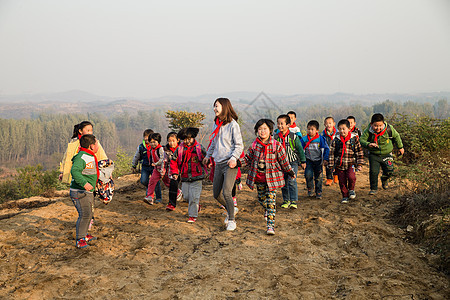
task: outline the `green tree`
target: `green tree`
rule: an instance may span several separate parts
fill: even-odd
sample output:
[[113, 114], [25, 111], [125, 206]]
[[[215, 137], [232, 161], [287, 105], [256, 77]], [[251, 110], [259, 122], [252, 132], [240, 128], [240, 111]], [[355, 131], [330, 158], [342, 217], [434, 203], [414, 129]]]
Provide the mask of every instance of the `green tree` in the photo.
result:
[[166, 111], [166, 118], [169, 119], [169, 128], [175, 131], [177, 131], [183, 128], [189, 127], [193, 127], [200, 128], [204, 126], [202, 122], [205, 118], [205, 115], [201, 112], [174, 111]]

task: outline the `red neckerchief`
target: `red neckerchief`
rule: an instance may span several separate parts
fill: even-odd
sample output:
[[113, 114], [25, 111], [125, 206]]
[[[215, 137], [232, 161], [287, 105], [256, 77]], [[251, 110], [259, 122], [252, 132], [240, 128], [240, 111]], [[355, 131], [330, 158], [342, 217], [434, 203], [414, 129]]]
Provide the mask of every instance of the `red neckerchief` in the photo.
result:
[[385, 129], [378, 134], [377, 135], [374, 131], [374, 137], [375, 135], [374, 141], [378, 146], [378, 137], [383, 135], [386, 131], [388, 126], [389, 125], [385, 124]]
[[269, 140], [268, 144], [263, 143], [259, 137], [257, 139], [256, 137], [256, 142], [263, 146], [264, 148], [264, 159], [265, 161], [268, 150], [268, 147], [270, 143], [270, 138], [269, 136]]
[[285, 150], [286, 150], [286, 147], [285, 138], [289, 135], [290, 131], [288, 130], [284, 136], [281, 132], [282, 131], [278, 132], [278, 136], [280, 137], [282, 141], [282, 145]]
[[293, 128], [297, 127], [296, 123], [295, 122], [288, 127]]
[[187, 163], [188, 163], [192, 156], [192, 153], [196, 145], [198, 144], [196, 140], [194, 140], [194, 143], [190, 146], [184, 145], [185, 148], [186, 146], [186, 150], [184, 151], [185, 155], [184, 160], [183, 158], [182, 166], [184, 166], [186, 162]]
[[80, 134], [78, 134], [78, 139], [80, 139], [82, 135]]
[[350, 140], [351, 136], [351, 135], [350, 131], [344, 139], [341, 135], [340, 138], [341, 142], [343, 143], [343, 147], [340, 160], [340, 165], [339, 163], [340, 167], [343, 163], [343, 157], [345, 152], [347, 151], [346, 146], [346, 142]]
[[159, 144], [158, 145], [156, 148], [152, 148], [151, 151], [151, 152], [153, 163], [157, 163], [155, 162], [159, 161], [159, 159], [157, 155], [156, 156], [156, 152], [159, 148], [163, 147]]
[[173, 148], [169, 146], [170, 147], [168, 147], [171, 152], [174, 153], [175, 153], [176, 150], [178, 146], [177, 146]]
[[144, 139], [143, 144], [145, 147], [147, 151], [147, 156], [149, 164], [150, 164], [151, 159], [150, 158], [151, 152], [151, 148], [150, 144], [146, 144]]
[[209, 137], [209, 144], [207, 148], [208, 150], [212, 142], [217, 136], [221, 126], [223, 125], [223, 121], [219, 121], [219, 120], [218, 116], [215, 120], [215, 124], [217, 125], [215, 129], [211, 134]]
[[324, 130], [325, 135], [331, 139], [333, 139], [333, 135], [334, 136], [336, 132], [336, 128], [333, 127], [333, 131], [331, 135], [329, 135], [327, 129]]
[[96, 157], [94, 152], [93, 152], [89, 149], [88, 149], [81, 147], [80, 146], [80, 151], [83, 151], [93, 156], [94, 156], [96, 172], [97, 174], [97, 181], [98, 181], [100, 173], [99, 174], [98, 163], [97, 157]]
[[309, 135], [306, 135], [308, 139], [308, 141], [305, 146], [304, 149], [304, 151], [307, 147], [308, 149], [308, 147], [312, 141], [318, 138], [319, 138], [319, 134], [317, 132], [316, 135], [312, 138], [309, 137]]

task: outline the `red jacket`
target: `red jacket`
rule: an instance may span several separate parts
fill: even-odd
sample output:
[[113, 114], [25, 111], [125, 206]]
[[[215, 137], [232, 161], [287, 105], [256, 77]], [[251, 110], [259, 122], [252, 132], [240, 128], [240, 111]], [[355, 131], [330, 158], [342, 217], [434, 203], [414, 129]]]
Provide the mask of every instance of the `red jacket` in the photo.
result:
[[205, 167], [202, 165], [202, 161], [206, 155], [206, 151], [200, 143], [199, 145], [196, 141], [192, 146], [188, 147], [181, 142], [170, 161], [170, 175], [178, 175], [181, 177], [181, 181], [190, 182], [204, 179], [207, 174]]

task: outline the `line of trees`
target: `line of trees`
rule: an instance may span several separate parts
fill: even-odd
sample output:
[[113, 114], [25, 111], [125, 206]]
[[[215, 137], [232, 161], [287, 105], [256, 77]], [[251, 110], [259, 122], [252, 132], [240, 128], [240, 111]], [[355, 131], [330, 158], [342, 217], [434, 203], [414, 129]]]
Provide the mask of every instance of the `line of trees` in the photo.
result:
[[[108, 116], [99, 113], [89, 114], [42, 114], [30, 119], [0, 119], [0, 164], [14, 166], [42, 163], [46, 168], [56, 167], [64, 152], [72, 134], [74, 125], [84, 120], [88, 120], [94, 123], [94, 133], [100, 140], [108, 156], [114, 159], [119, 148], [131, 155], [142, 140], [142, 131], [149, 128], [162, 134], [164, 144], [165, 138], [178, 112], [165, 111], [159, 108], [151, 111], [139, 111], [134, 114], [126, 112]], [[450, 118], [447, 100], [443, 99], [433, 105], [428, 103], [423, 104], [414, 102], [397, 103], [388, 100], [372, 106], [350, 105], [343, 105], [336, 107], [332, 105], [318, 105], [291, 107], [270, 107], [265, 109], [256, 103], [251, 108], [238, 103], [235, 108], [240, 118], [239, 122], [246, 144], [254, 138], [253, 126], [258, 118], [269, 117], [275, 119], [277, 115], [292, 110], [297, 111], [297, 124], [305, 132], [307, 122], [312, 119], [318, 120], [323, 130], [322, 122], [326, 116], [333, 116], [337, 121], [350, 115], [355, 116], [359, 127], [363, 130], [370, 120], [371, 115], [376, 112], [382, 113], [389, 117], [395, 114], [425, 116], [443, 119]], [[212, 127], [212, 112], [208, 111], [205, 124], [200, 130], [199, 141], [207, 144], [206, 139]], [[197, 117], [201, 123], [206, 115], [200, 112], [195, 112], [191, 117]]]

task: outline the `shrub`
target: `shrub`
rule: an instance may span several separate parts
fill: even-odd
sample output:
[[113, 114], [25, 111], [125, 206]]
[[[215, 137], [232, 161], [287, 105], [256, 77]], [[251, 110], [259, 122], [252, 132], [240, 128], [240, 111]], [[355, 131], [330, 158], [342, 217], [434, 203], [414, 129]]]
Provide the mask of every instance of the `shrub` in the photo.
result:
[[55, 170], [51, 170], [43, 171], [43, 167], [40, 165], [35, 165], [17, 169], [18, 174], [11, 179], [5, 181], [0, 184], [0, 203], [8, 201], [40, 195], [51, 190], [55, 190], [59, 186], [58, 177], [59, 172]]
[[116, 154], [116, 159], [114, 162], [114, 168], [113, 177], [116, 178], [121, 176], [126, 175], [131, 173], [131, 166], [132, 156], [128, 154], [121, 148], [119, 148]]

